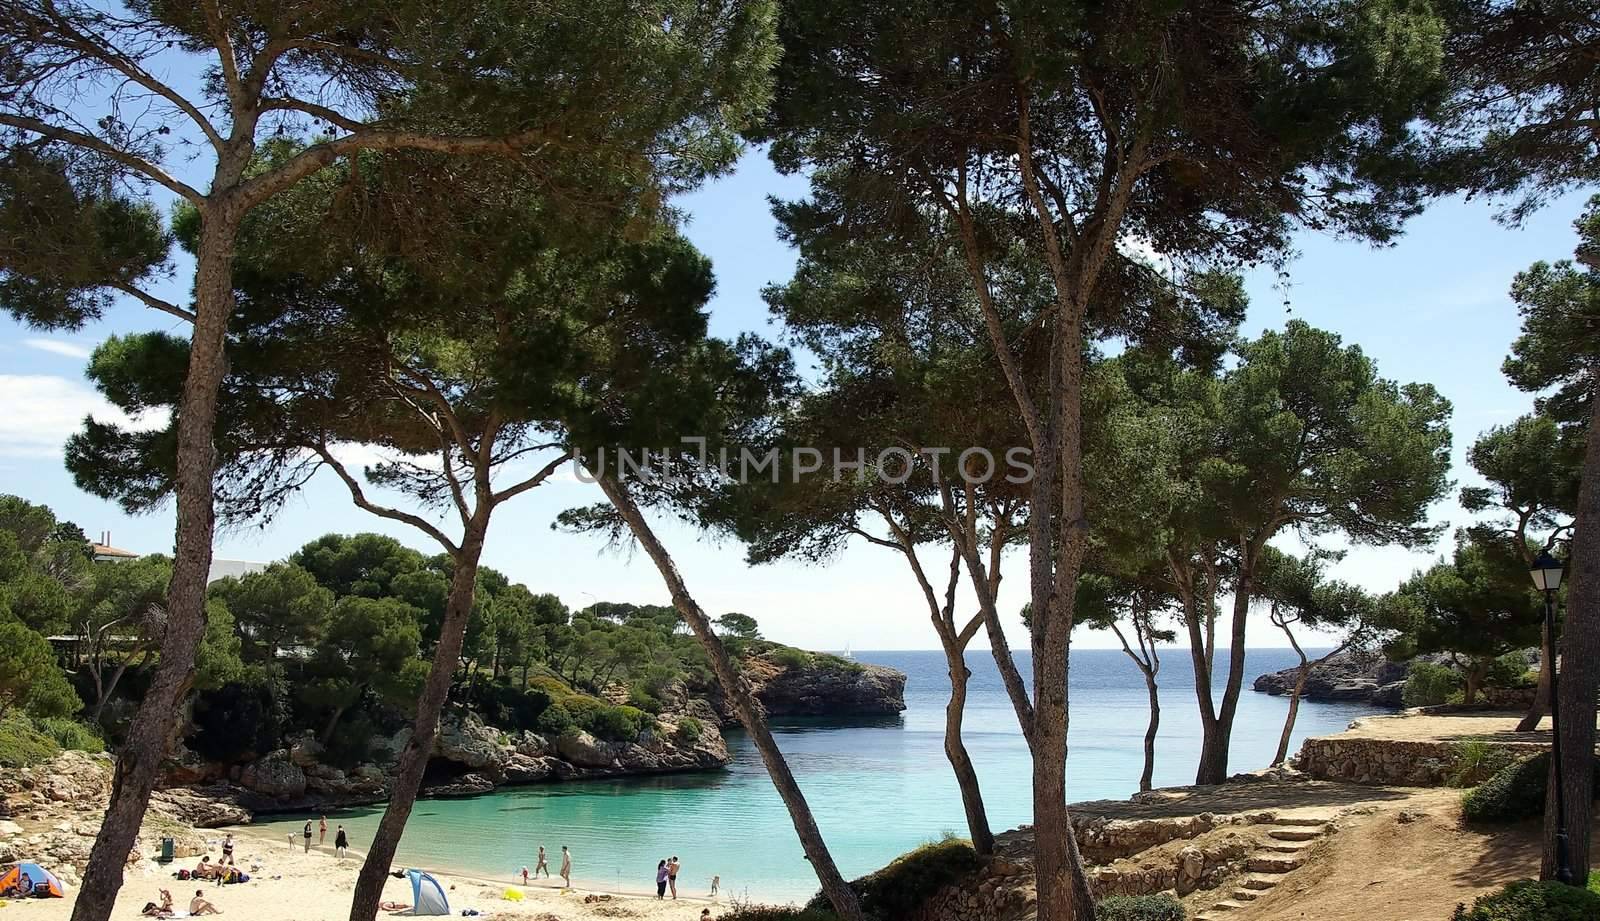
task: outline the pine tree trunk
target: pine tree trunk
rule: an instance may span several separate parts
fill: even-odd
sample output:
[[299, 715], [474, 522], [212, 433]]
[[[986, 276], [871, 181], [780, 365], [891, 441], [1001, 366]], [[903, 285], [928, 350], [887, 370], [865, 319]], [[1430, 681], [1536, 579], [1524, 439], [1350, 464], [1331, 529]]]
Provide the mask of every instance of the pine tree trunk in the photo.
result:
[[[1590, 864], [1590, 841], [1594, 794], [1593, 775], [1597, 694], [1600, 690], [1600, 386], [1593, 399], [1575, 527], [1571, 544], [1566, 617], [1560, 641], [1561, 651], [1557, 690], [1562, 750], [1562, 767], [1569, 859], [1575, 886], [1586, 886]], [[1541, 879], [1555, 879], [1556, 858], [1555, 785], [1552, 778], [1547, 799]]]
[[702, 609], [690, 594], [676, 566], [625, 487], [609, 476], [597, 475], [596, 480], [659, 571], [670, 592], [673, 603], [708, 656], [713, 671], [739, 719], [759, 751], [773, 784], [787, 807], [804, 852], [818, 878], [823, 893], [842, 921], [866, 921], [856, 894], [838, 870], [802, 792], [775, 741], [747, 682], [740, 676]]
[[434, 660], [418, 704], [410, 738], [403, 750], [386, 808], [358, 876], [350, 913], [350, 921], [373, 921], [397, 846], [415, 802], [434, 746], [440, 719], [455, 673], [459, 667], [465, 632], [473, 607], [477, 573], [491, 510], [481, 503], [478, 514], [467, 526], [458, 552]]
[[1463, 694], [1463, 705], [1469, 707], [1476, 703], [1483, 675], [1487, 668], [1477, 660], [1473, 660], [1467, 668], [1465, 686]]
[[1204, 725], [1201, 755], [1196, 784], [1208, 785], [1224, 783], [1227, 779], [1232, 727], [1242, 689], [1245, 666], [1246, 629], [1250, 597], [1248, 575], [1235, 588], [1230, 646], [1229, 671], [1220, 707], [1213, 722]]
[[1544, 715], [1549, 712], [1550, 684], [1551, 671], [1556, 667], [1556, 656], [1553, 643], [1554, 639], [1548, 630], [1541, 628], [1541, 659], [1534, 700], [1526, 714], [1515, 729], [1519, 732], [1531, 732], [1537, 729]]
[[959, 786], [973, 848], [981, 857], [993, 854], [994, 838], [988, 822], [978, 777], [962, 738], [962, 728], [970, 673], [965, 664], [962, 651], [947, 648], [946, 653], [951, 689], [951, 697], [947, 704], [944, 748]]
[[1142, 793], [1152, 790], [1156, 743], [1160, 722], [1161, 713], [1158, 689], [1155, 673], [1147, 669], [1144, 670], [1149, 702], [1149, 717], [1144, 742], [1144, 763], [1139, 788]]
[[1310, 673], [1310, 666], [1303, 656], [1293, 689], [1290, 696], [1288, 711], [1274, 758], [1270, 765], [1275, 767], [1283, 764], [1286, 760], [1294, 726], [1297, 718], [1299, 704]]
[[[203, 215], [195, 280], [195, 320], [192, 333], [189, 364], [178, 409], [175, 486], [177, 512], [174, 560], [167, 598], [168, 621], [161, 642], [161, 662], [131, 724], [116, 763], [109, 803], [73, 906], [72, 921], [107, 921], [122, 881], [125, 863], [138, 835], [147, 804], [193, 678], [196, 653], [206, 628], [205, 595], [211, 562], [214, 521], [213, 498], [214, 447], [213, 434], [218, 390], [226, 370], [225, 337], [234, 303], [231, 268], [239, 217], [222, 201], [215, 201]], [[227, 187], [237, 178], [241, 163], [232, 168], [219, 164], [213, 188]]]

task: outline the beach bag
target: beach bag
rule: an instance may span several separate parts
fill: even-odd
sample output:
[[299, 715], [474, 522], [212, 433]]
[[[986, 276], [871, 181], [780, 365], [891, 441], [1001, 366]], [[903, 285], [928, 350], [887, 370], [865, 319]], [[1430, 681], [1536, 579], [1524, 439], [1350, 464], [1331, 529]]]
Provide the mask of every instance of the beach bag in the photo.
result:
[[178, 880], [189, 880], [191, 876], [190, 871], [186, 869], [179, 869], [175, 875]]

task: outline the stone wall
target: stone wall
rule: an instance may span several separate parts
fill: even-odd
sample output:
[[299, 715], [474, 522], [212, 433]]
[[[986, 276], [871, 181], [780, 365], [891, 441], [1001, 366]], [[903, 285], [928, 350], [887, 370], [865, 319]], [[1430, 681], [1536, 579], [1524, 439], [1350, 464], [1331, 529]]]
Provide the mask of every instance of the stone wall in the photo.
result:
[[[1416, 741], [1358, 737], [1331, 736], [1306, 739], [1293, 765], [1314, 779], [1376, 785], [1418, 786], [1422, 787], [1443, 786], [1453, 770], [1458, 742], [1427, 740]], [[1494, 747], [1508, 750], [1519, 756], [1534, 755], [1546, 748], [1542, 744], [1517, 742], [1493, 742]]]

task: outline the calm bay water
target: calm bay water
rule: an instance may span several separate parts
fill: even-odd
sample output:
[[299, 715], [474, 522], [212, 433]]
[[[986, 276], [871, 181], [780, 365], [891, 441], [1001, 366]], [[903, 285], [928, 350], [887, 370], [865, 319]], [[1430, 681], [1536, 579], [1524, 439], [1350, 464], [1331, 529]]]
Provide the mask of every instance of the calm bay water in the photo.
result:
[[[728, 732], [733, 762], [725, 772], [521, 787], [469, 799], [420, 801], [411, 817], [395, 863], [508, 880], [545, 845], [556, 869], [562, 844], [573, 850], [575, 883], [627, 891], [650, 890], [657, 860], [676, 854], [683, 860], [680, 893], [704, 896], [713, 873], [721, 875], [723, 892], [779, 900], [805, 900], [817, 888], [784, 809], [755, 751], [741, 732]], [[854, 876], [878, 868], [897, 855], [947, 832], [965, 836], [964, 812], [942, 748], [943, 708], [949, 691], [941, 652], [857, 652], [857, 660], [896, 667], [907, 673], [906, 712], [895, 718], [860, 721], [792, 720], [773, 728], [844, 874]], [[1137, 789], [1148, 700], [1141, 674], [1119, 650], [1078, 650], [1072, 655], [1069, 793], [1072, 800], [1125, 797]], [[964, 737], [981, 777], [991, 825], [997, 832], [1029, 821], [1029, 758], [993, 661], [984, 651], [967, 657], [973, 674]], [[1161, 675], [1163, 716], [1156, 752], [1156, 786], [1192, 782], [1201, 735], [1186, 650], [1165, 650]], [[1274, 753], [1287, 701], [1248, 690], [1255, 676], [1296, 662], [1291, 650], [1251, 649], [1234, 734], [1230, 770], [1263, 768]], [[1360, 705], [1307, 703], [1301, 707], [1293, 746], [1306, 736], [1336, 732], [1371, 709]], [[329, 814], [329, 824], [344, 823], [357, 850], [370, 839], [382, 814], [381, 807]], [[280, 838], [303, 823], [303, 817], [277, 817], [260, 825]]]

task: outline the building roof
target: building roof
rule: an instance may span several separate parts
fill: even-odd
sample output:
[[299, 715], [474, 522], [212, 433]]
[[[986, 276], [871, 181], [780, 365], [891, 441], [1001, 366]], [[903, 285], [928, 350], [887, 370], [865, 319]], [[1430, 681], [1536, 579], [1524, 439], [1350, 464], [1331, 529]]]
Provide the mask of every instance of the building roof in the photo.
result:
[[137, 558], [139, 554], [122, 549], [99, 543], [92, 543], [91, 546], [95, 558], [110, 557], [132, 559]]

